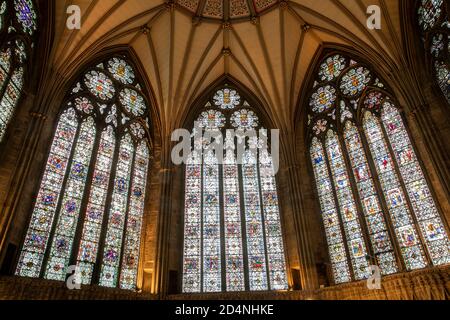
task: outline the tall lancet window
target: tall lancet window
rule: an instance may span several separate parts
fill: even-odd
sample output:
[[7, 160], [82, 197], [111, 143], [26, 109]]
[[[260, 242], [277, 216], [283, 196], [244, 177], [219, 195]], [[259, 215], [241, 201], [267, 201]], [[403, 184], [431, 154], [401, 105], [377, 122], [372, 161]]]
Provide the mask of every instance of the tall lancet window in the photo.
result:
[[24, 83], [27, 73], [34, 44], [34, 40], [38, 25], [36, 9], [32, 0], [0, 0], [0, 38], [2, 40], [0, 44], [0, 143], [4, 140], [7, 130], [8, 125], [10, 122], [24, 90]]
[[448, 231], [434, 199], [404, 122], [398, 105], [381, 80], [369, 67], [342, 54], [332, 53], [325, 57], [319, 66], [309, 102], [308, 130], [310, 153], [331, 264], [331, 268], [335, 283], [341, 283], [364, 279], [371, 275], [371, 265], [379, 266], [383, 275], [450, 263]]
[[132, 289], [136, 286], [145, 195], [150, 157], [149, 116], [147, 104], [133, 66], [120, 54], [89, 68], [79, 79], [68, 93], [62, 107], [45, 169], [32, 213], [16, 272], [19, 276], [36, 277], [62, 281], [66, 279], [69, 266], [75, 265], [83, 285], [97, 283], [103, 286]]
[[[186, 163], [185, 186], [184, 241], [182, 292], [186, 293], [199, 292], [227, 292], [273, 290], [284, 290], [288, 288], [286, 274], [285, 259], [274, 167], [272, 159], [267, 149], [248, 148], [239, 156], [237, 145], [238, 137], [253, 129], [257, 133], [267, 135], [267, 130], [263, 129], [256, 113], [247, 101], [242, 98], [237, 90], [227, 86], [212, 95], [197, 120], [197, 130], [204, 134], [204, 138], [198, 138], [195, 142], [196, 147]], [[220, 133], [223, 138], [223, 154], [218, 156], [213, 151], [208, 149], [205, 136], [209, 132]], [[251, 137], [249, 143], [260, 144], [260, 137]]]
[[450, 15], [450, 5], [448, 1], [440, 0], [419, 0], [418, 14], [418, 22], [422, 32], [422, 39], [424, 43], [426, 51], [426, 58], [430, 61], [433, 74], [437, 82], [449, 104], [450, 104]]

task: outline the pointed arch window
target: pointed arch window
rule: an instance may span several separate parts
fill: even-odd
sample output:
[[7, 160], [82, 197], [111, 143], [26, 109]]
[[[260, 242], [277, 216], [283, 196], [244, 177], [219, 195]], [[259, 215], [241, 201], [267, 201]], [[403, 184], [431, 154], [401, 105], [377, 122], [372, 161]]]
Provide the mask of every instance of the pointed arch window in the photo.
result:
[[12, 1], [0, 0], [0, 37], [1, 41], [0, 48], [0, 143], [4, 140], [8, 126], [15, 112], [16, 108], [23, 93], [25, 77], [27, 73], [27, 68], [34, 46], [35, 35], [37, 31], [38, 23], [36, 8], [33, 1], [29, 0], [16, 0]]
[[417, 15], [418, 23], [422, 33], [422, 38], [425, 48], [427, 58], [430, 62], [434, 77], [436, 81], [448, 102], [450, 105], [450, 15], [450, 7], [449, 3], [443, 0], [419, 0], [418, 3]]
[[69, 265], [76, 265], [83, 285], [98, 283], [103, 286], [132, 289], [136, 287], [147, 175], [150, 160], [149, 115], [146, 101], [133, 67], [124, 56], [117, 55], [94, 66], [81, 76], [66, 97], [59, 119], [23, 246], [16, 272], [19, 276], [36, 277], [65, 281]]
[[195, 148], [186, 164], [185, 186], [184, 240], [182, 292], [186, 293], [199, 292], [225, 292], [275, 290], [287, 290], [286, 267], [276, 184], [272, 158], [267, 151], [252, 152], [249, 148], [239, 162], [235, 145], [237, 137], [226, 129], [255, 130], [262, 129], [259, 118], [248, 102], [242, 98], [238, 90], [225, 86], [213, 94], [196, 121], [203, 132], [212, 131], [222, 132], [224, 139], [223, 162], [219, 163], [213, 152], [204, 148], [203, 140], [196, 140]]
[[364, 279], [371, 274], [370, 265], [378, 265], [385, 276], [405, 270], [414, 270], [433, 265], [450, 264], [450, 244], [447, 231], [417, 156], [399, 108], [380, 78], [367, 66], [340, 53], [331, 53], [326, 56], [319, 66], [309, 102], [308, 124], [310, 153], [332, 269], [335, 284]]

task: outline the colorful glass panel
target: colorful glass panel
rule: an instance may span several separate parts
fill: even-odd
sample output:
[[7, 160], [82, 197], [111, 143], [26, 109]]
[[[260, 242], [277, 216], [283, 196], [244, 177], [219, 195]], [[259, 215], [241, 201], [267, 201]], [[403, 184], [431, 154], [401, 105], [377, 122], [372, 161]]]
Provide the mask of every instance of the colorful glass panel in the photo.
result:
[[74, 109], [69, 109], [61, 115], [52, 144], [46, 167], [33, 211], [31, 217], [31, 219], [16, 271], [16, 275], [30, 277], [39, 277], [53, 222], [55, 217], [56, 207], [60, 197], [63, 181], [68, 167], [68, 163], [77, 130], [78, 124]]
[[203, 251], [203, 292], [219, 292], [222, 290], [221, 269], [221, 246], [222, 238], [220, 229], [221, 224], [219, 178], [219, 167], [216, 158], [213, 153], [210, 151], [205, 154], [203, 166], [203, 239], [202, 243]]
[[345, 58], [343, 56], [339, 55], [335, 55], [330, 57], [329, 57], [321, 64], [319, 72], [319, 76], [321, 81], [331, 81], [337, 78], [346, 67], [347, 62]]
[[380, 122], [372, 113], [366, 111], [363, 123], [364, 130], [368, 141], [372, 156], [380, 181], [381, 186], [392, 218], [393, 224], [406, 266], [408, 270], [412, 270], [426, 267], [426, 262], [423, 251], [411, 213], [408, 207], [405, 194], [401, 186], [399, 177], [396, 172], [394, 163], [388, 148], [387, 142], [384, 136]]
[[115, 89], [112, 81], [105, 73], [93, 70], [87, 73], [84, 77], [84, 82], [86, 86], [90, 91], [93, 95], [103, 100], [108, 100], [112, 99], [115, 93]]
[[237, 128], [247, 130], [253, 129], [257, 127], [258, 127], [259, 123], [258, 117], [256, 115], [253, 111], [245, 109], [243, 109], [233, 113], [231, 117], [231, 123], [234, 128]]
[[381, 269], [383, 274], [392, 274], [398, 271], [395, 255], [393, 251], [393, 247], [387, 227], [380, 202], [375, 188], [371, 171], [366, 157], [364, 151], [359, 132], [355, 125], [350, 122], [347, 122], [344, 135], [346, 146], [360, 198], [372, 246], [377, 262]]
[[391, 102], [385, 102], [382, 114], [382, 121], [392, 148], [411, 202], [413, 210], [420, 226], [420, 230], [427, 246], [432, 261], [434, 265], [441, 265], [450, 263], [450, 242], [441, 218], [439, 214], [420, 165], [417, 159], [416, 154], [398, 109]]
[[362, 232], [361, 226], [358, 218], [359, 213], [356, 207], [356, 203], [353, 195], [349, 177], [339, 140], [335, 132], [329, 129], [325, 142], [328, 159], [331, 170], [331, 175], [333, 179], [339, 207], [340, 214], [346, 236], [354, 273], [355, 279], [359, 280], [367, 278], [369, 275], [367, 256], [367, 251]]
[[238, 94], [236, 90], [226, 88], [221, 90], [220, 90], [216, 93], [214, 97], [214, 101], [215, 105], [222, 109], [233, 109], [239, 105], [240, 103], [240, 95]]
[[243, 191], [245, 210], [245, 217], [247, 241], [248, 260], [249, 278], [250, 290], [254, 291], [269, 290], [269, 285], [267, 275], [266, 247], [264, 236], [264, 230], [261, 203], [259, 178], [258, 173], [258, 162], [255, 154], [248, 150], [244, 156], [242, 168]]
[[[274, 290], [284, 290], [288, 288], [279, 209], [275, 178], [270, 157], [266, 156], [260, 161], [258, 157], [247, 151], [244, 162], [238, 165], [235, 141], [240, 139], [227, 130], [225, 140], [225, 152], [223, 164], [219, 164], [213, 152], [207, 148], [208, 142], [203, 138], [195, 140], [196, 151], [186, 164], [183, 272], [182, 291], [186, 293], [199, 292], [228, 292]], [[233, 109], [240, 105], [240, 96], [236, 90], [226, 88], [218, 91], [212, 100], [206, 103], [208, 110], [201, 113], [197, 121], [202, 130], [207, 131], [230, 128], [241, 129], [256, 129], [259, 125], [259, 119], [246, 100], [242, 105], [247, 108], [232, 112], [222, 112], [217, 109]], [[259, 139], [250, 139], [250, 144], [257, 146]], [[203, 158], [196, 153], [203, 148]], [[268, 175], [260, 176], [259, 170], [264, 171]]]
[[32, 36], [37, 29], [37, 16], [32, 0], [14, 0], [14, 6], [15, 10], [17, 19], [21, 26], [24, 32]]
[[0, 102], [0, 141], [4, 138], [6, 131], [7, 126], [12, 117], [13, 117], [14, 111], [19, 101], [23, 84], [24, 71], [22, 67], [20, 67], [13, 72], [11, 79], [7, 86], [3, 96]]
[[371, 75], [369, 70], [363, 67], [358, 67], [352, 69], [345, 74], [342, 78], [340, 84], [340, 89], [344, 95], [351, 96], [355, 96], [353, 95], [359, 94], [365, 89], [371, 80]]
[[71, 255], [73, 243], [77, 226], [89, 168], [96, 132], [94, 121], [92, 118], [88, 118], [81, 126], [70, 168], [61, 203], [57, 212], [58, 217], [46, 269], [45, 277], [48, 279], [64, 281], [66, 276], [68, 266]]
[[267, 249], [268, 267], [270, 283], [271, 290], [288, 290], [284, 251], [279, 208], [279, 204], [272, 158], [268, 152], [265, 150], [260, 153], [259, 161], [260, 183], [262, 198], [266, 243]]
[[312, 111], [315, 113], [321, 113], [332, 108], [336, 99], [336, 89], [331, 86], [328, 85], [324, 87], [321, 87], [313, 94], [311, 98], [310, 105], [312, 107]]
[[436, 61], [435, 64], [435, 69], [437, 81], [445, 97], [450, 104], [450, 71], [446, 64], [444, 62], [440, 61]]
[[[18, 275], [37, 277], [41, 274], [48, 279], [65, 281], [69, 264], [76, 264], [81, 283], [87, 285], [99, 277], [100, 285], [135, 290], [137, 283], [137, 272], [146, 183], [150, 154], [147, 142], [143, 140], [146, 136], [144, 125], [148, 128], [148, 118], [138, 117], [131, 119], [125, 115], [127, 108], [120, 103], [118, 92], [126, 92], [126, 85], [134, 84], [134, 69], [122, 58], [118, 56], [96, 66], [101, 71], [93, 69], [82, 75], [67, 95], [67, 109], [56, 132], [46, 171], [41, 186], [26, 241], [21, 254], [21, 261], [16, 271]], [[134, 99], [130, 93], [128, 104], [130, 112], [138, 110], [139, 115], [143, 115], [147, 109], [142, 97], [132, 106]], [[12, 75], [9, 85], [22, 87], [23, 69], [18, 67]], [[14, 54], [23, 61], [26, 57], [23, 42], [17, 40]], [[5, 51], [0, 57], [1, 70], [7, 68], [9, 62], [3, 59], [11, 51]], [[126, 134], [120, 144], [120, 149], [116, 149], [116, 135], [122, 132]], [[69, 133], [69, 128], [62, 130], [61, 125], [71, 121], [74, 132]], [[84, 119], [77, 134], [78, 119]], [[140, 84], [135, 84], [136, 89], [140, 91]], [[47, 249], [47, 242], [52, 244]], [[46, 268], [41, 268], [45, 261]]]
[[226, 120], [224, 115], [219, 111], [211, 110], [203, 112], [202, 112], [200, 116], [197, 121], [198, 121], [200, 127], [207, 130], [219, 129], [224, 127], [225, 125]]
[[120, 58], [116, 57], [115, 57], [108, 61], [108, 71], [112, 74], [114, 78], [122, 83], [122, 84], [129, 85], [133, 84], [133, 83], [135, 79], [135, 75], [132, 67], [124, 60]]
[[202, 160], [198, 153], [194, 152], [191, 156], [186, 165], [186, 172], [185, 177], [186, 181], [185, 196], [184, 234], [185, 236], [184, 243], [183, 266], [183, 278], [182, 291], [188, 293], [201, 292], [202, 274], [202, 253], [201, 246], [202, 230], [201, 231], [202, 220]]
[[147, 172], [149, 164], [149, 149], [144, 141], [137, 147], [132, 178], [132, 187], [125, 231], [125, 237], [122, 262], [122, 266], [120, 276], [120, 287], [123, 289], [136, 289], [138, 267], [141, 241], [141, 229], [142, 229], [146, 190]]
[[120, 258], [122, 250], [123, 238], [130, 188], [131, 173], [135, 149], [130, 135], [128, 133], [121, 141], [119, 151], [118, 162], [116, 166], [115, 176], [108, 218], [108, 223], [104, 248], [100, 278], [100, 285], [109, 287], [113, 287], [117, 286], [118, 278], [119, 274]]
[[242, 228], [239, 185], [239, 170], [233, 150], [227, 150], [223, 167], [223, 184], [225, 236], [225, 252], [226, 274], [226, 291], [241, 291], [245, 290], [243, 251]]
[[441, 14], [442, 10], [443, 0], [421, 0], [421, 4], [418, 10], [419, 19], [419, 23], [423, 30], [427, 30], [433, 28], [436, 24]]
[[345, 247], [343, 234], [341, 230], [336, 203], [333, 194], [333, 189], [327, 164], [325, 152], [322, 144], [317, 138], [313, 138], [310, 151], [315, 176], [321, 211], [323, 223], [325, 231], [333, 276], [335, 283], [343, 283], [351, 281], [350, 269], [348, 263], [347, 253]]
[[125, 109], [130, 113], [135, 116], [141, 116], [145, 113], [146, 109], [146, 105], [143, 96], [133, 89], [126, 88], [120, 92], [120, 101]]
[[111, 172], [116, 141], [114, 131], [110, 125], [102, 132], [98, 148], [96, 163], [94, 167], [87, 207], [81, 235], [81, 241], [78, 250], [77, 263], [81, 276], [81, 280], [82, 284], [90, 284], [92, 277], [94, 266], [97, 260], [100, 239], [110, 181]]

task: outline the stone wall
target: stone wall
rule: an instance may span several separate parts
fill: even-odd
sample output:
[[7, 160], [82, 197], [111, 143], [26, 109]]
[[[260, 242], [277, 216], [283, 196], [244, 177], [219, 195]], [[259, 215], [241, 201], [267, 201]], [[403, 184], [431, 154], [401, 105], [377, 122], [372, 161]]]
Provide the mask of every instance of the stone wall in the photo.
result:
[[[251, 293], [246, 291], [242, 293], [171, 295], [164, 298], [170, 300], [450, 300], [450, 266], [387, 276], [383, 278], [381, 290], [368, 290], [365, 281], [324, 288], [312, 291], [264, 292]], [[46, 280], [11, 277], [0, 277], [0, 299], [5, 300], [127, 300], [154, 300], [162, 297], [155, 295], [124, 290], [103, 288], [96, 286], [83, 287], [82, 290], [68, 290], [64, 283]]]
[[107, 288], [96, 286], [82, 286], [82, 290], [69, 290], [64, 282], [39, 279], [12, 277], [0, 277], [0, 299], [3, 300], [154, 300], [156, 296], [149, 294], [111, 288]]

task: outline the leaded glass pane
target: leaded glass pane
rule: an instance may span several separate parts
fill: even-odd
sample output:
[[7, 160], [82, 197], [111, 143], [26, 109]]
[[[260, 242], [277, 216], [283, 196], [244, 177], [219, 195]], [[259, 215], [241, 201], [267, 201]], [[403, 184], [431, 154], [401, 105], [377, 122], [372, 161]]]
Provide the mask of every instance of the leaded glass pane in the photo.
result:
[[250, 290], [254, 291], [269, 290], [269, 285], [267, 277], [266, 244], [264, 238], [262, 210], [261, 206], [260, 187], [258, 173], [258, 163], [256, 155], [249, 150], [244, 156], [242, 168], [243, 185], [244, 205], [247, 239], [248, 262]]
[[341, 219], [342, 220], [352, 263], [355, 279], [359, 280], [367, 278], [369, 275], [367, 256], [367, 251], [358, 217], [359, 215], [356, 205], [351, 186], [341, 147], [337, 135], [331, 130], [329, 130], [325, 142], [327, 154], [338, 202]]
[[366, 158], [359, 133], [357, 129], [351, 122], [347, 122], [346, 128], [344, 132], [345, 141], [354, 176], [357, 186], [372, 245], [373, 251], [377, 259], [378, 264], [381, 268], [383, 274], [389, 274], [396, 273], [398, 269], [392, 243], [387, 228], [381, 205], [375, 188], [370, 168]]
[[122, 245], [125, 222], [128, 205], [133, 158], [135, 149], [130, 135], [128, 134], [121, 140], [119, 150], [118, 161], [116, 167], [115, 175], [110, 207], [108, 217], [108, 223], [105, 244], [103, 252], [103, 260], [100, 277], [100, 285], [109, 287], [113, 287], [117, 286]]
[[239, 168], [236, 161], [233, 150], [227, 150], [223, 167], [223, 183], [225, 238], [226, 287], [227, 291], [245, 291], [243, 251], [242, 227], [240, 201], [239, 172]]
[[348, 263], [348, 258], [345, 247], [343, 234], [341, 230], [337, 209], [333, 194], [333, 188], [328, 170], [324, 148], [317, 138], [313, 138], [310, 154], [314, 171], [321, 210], [322, 218], [325, 229], [325, 233], [328, 245], [328, 248], [334, 280], [337, 284], [351, 281], [350, 271]]
[[14, 0], [14, 7], [16, 12], [16, 16], [18, 21], [21, 25], [23, 31], [31, 36], [37, 29], [37, 16], [36, 12], [34, 8], [33, 1], [29, 0]]
[[94, 167], [93, 176], [91, 182], [91, 187], [84, 221], [81, 236], [81, 240], [77, 257], [77, 266], [80, 270], [82, 284], [90, 284], [93, 272], [94, 266], [97, 260], [101, 231], [105, 213], [106, 203], [110, 182], [110, 178], [116, 141], [114, 131], [110, 125], [102, 133], [98, 148], [96, 163]]
[[384, 136], [379, 120], [369, 112], [366, 111], [363, 124], [364, 129], [379, 178], [382, 189], [392, 218], [393, 224], [406, 266], [408, 270], [412, 270], [426, 267], [426, 262], [423, 251], [411, 213], [408, 207], [406, 197], [400, 183], [399, 177], [396, 172], [394, 163], [388, 148], [387, 142]]
[[430, 191], [410, 140], [402, 119], [397, 109], [392, 103], [386, 102], [382, 114], [382, 121], [392, 148], [410, 199], [412, 204], [413, 210], [419, 223], [422, 234], [434, 265], [440, 265], [450, 263], [450, 242]]
[[268, 262], [268, 267], [270, 283], [271, 290], [288, 290], [284, 251], [279, 208], [278, 197], [272, 158], [267, 151], [261, 151], [259, 164], [260, 178], [260, 185], [262, 196], [263, 210]]
[[124, 84], [128, 84], [129, 85], [133, 83], [135, 78], [135, 75], [132, 67], [124, 60], [118, 57], [115, 57], [108, 61], [108, 69], [115, 79], [120, 81]]
[[335, 55], [331, 57], [329, 57], [321, 64], [319, 72], [319, 76], [322, 82], [323, 81], [330, 81], [336, 79], [341, 73], [345, 68], [347, 63], [346, 59], [343, 56], [339, 55]]
[[201, 205], [202, 201], [202, 161], [201, 157], [197, 152], [193, 152], [186, 165], [185, 184], [185, 204], [184, 227], [184, 233], [185, 237], [184, 241], [183, 276], [183, 292], [189, 293], [196, 292], [201, 292], [201, 288], [202, 270], [201, 266], [202, 262], [201, 238], [202, 232], [201, 228], [202, 220], [202, 209]]
[[20, 67], [13, 72], [11, 79], [7, 86], [3, 96], [0, 102], [0, 141], [2, 140], [6, 132], [7, 125], [13, 116], [14, 111], [17, 105], [21, 95], [21, 91], [23, 86], [23, 81], [24, 71], [22, 67]]
[[48, 279], [64, 281], [72, 250], [73, 242], [79, 217], [89, 167], [96, 133], [96, 129], [92, 118], [88, 118], [81, 126], [69, 172], [61, 204], [57, 213], [58, 217], [47, 264], [45, 277]]
[[344, 95], [353, 96], [358, 94], [362, 92], [367, 86], [371, 80], [371, 75], [369, 70], [363, 67], [356, 67], [358, 68], [353, 68], [344, 75], [341, 80], [340, 85], [340, 89]]
[[423, 30], [427, 30], [433, 28], [436, 24], [439, 17], [442, 11], [443, 0], [421, 0], [421, 4], [418, 11], [419, 17], [419, 23], [423, 29]]
[[[194, 142], [196, 150], [186, 163], [183, 272], [182, 291], [186, 293], [199, 292], [236, 292], [241, 291], [284, 290], [288, 288], [279, 208], [275, 180], [271, 158], [267, 155], [261, 158], [247, 150], [242, 164], [238, 162], [236, 142], [244, 140], [242, 132], [259, 128], [259, 119], [247, 101], [241, 99], [237, 90], [226, 88], [217, 91], [211, 100], [205, 104], [207, 111], [201, 112], [197, 120], [195, 131], [200, 130], [204, 133], [213, 133], [215, 142], [222, 142], [224, 137], [215, 134], [225, 133], [225, 147], [224, 162], [219, 164], [218, 159], [223, 155], [213, 153], [207, 137], [197, 138]], [[257, 146], [259, 142], [253, 137], [250, 144]], [[231, 128], [241, 130], [238, 136]], [[266, 175], [259, 175], [261, 170]], [[235, 111], [231, 109], [242, 107]]]
[[69, 109], [61, 115], [52, 144], [46, 167], [33, 211], [16, 272], [17, 275], [29, 277], [39, 277], [45, 251], [47, 246], [52, 225], [55, 217], [56, 207], [59, 199], [64, 178], [68, 167], [68, 163], [77, 130], [78, 123], [74, 109]]
[[215, 105], [222, 109], [233, 109], [240, 104], [240, 97], [236, 90], [225, 88], [226, 89], [219, 90], [214, 97], [214, 101]]
[[[48, 279], [64, 281], [68, 273], [72, 272], [68, 265], [76, 264], [76, 279], [80, 279], [82, 284], [88, 285], [98, 279], [101, 286], [136, 289], [145, 193], [150, 155], [150, 149], [146, 139], [149, 120], [145, 115], [147, 108], [132, 66], [121, 56], [115, 56], [84, 73], [68, 93], [64, 112], [58, 127], [29, 228], [28, 237], [21, 254], [21, 260], [16, 273], [25, 276], [38, 277], [41, 273]], [[18, 67], [12, 75], [9, 85], [22, 87], [23, 69]], [[20, 41], [16, 42], [15, 55], [24, 60], [26, 56]], [[7, 69], [6, 53], [0, 57], [1, 70]], [[116, 143], [119, 133], [122, 138]], [[77, 133], [78, 121], [81, 123]]]
[[259, 122], [258, 118], [254, 112], [250, 110], [244, 109], [232, 113], [234, 114], [231, 117], [231, 123], [234, 128], [236, 128], [246, 130], [250, 130], [255, 128], [259, 126]]
[[436, 77], [439, 85], [447, 100], [450, 104], [450, 71], [448, 67], [444, 62], [440, 61], [436, 61], [435, 64]]
[[205, 154], [203, 164], [203, 211], [202, 226], [203, 237], [202, 241], [203, 259], [203, 292], [219, 292], [222, 290], [221, 269], [221, 245], [222, 239], [221, 232], [220, 209], [221, 205], [220, 201], [219, 178], [219, 166], [216, 158], [213, 153], [210, 151]]
[[125, 237], [124, 248], [120, 278], [120, 287], [124, 289], [136, 289], [138, 267], [140, 250], [142, 222], [144, 211], [146, 188], [147, 172], [149, 164], [149, 150], [145, 142], [142, 142], [137, 148], [132, 179], [132, 186], [130, 200], [125, 231], [126, 235]]
[[90, 91], [94, 95], [99, 98], [103, 100], [108, 100], [112, 99], [115, 93], [115, 89], [112, 81], [105, 73], [93, 70], [87, 73], [84, 78], [84, 82], [86, 86]]

